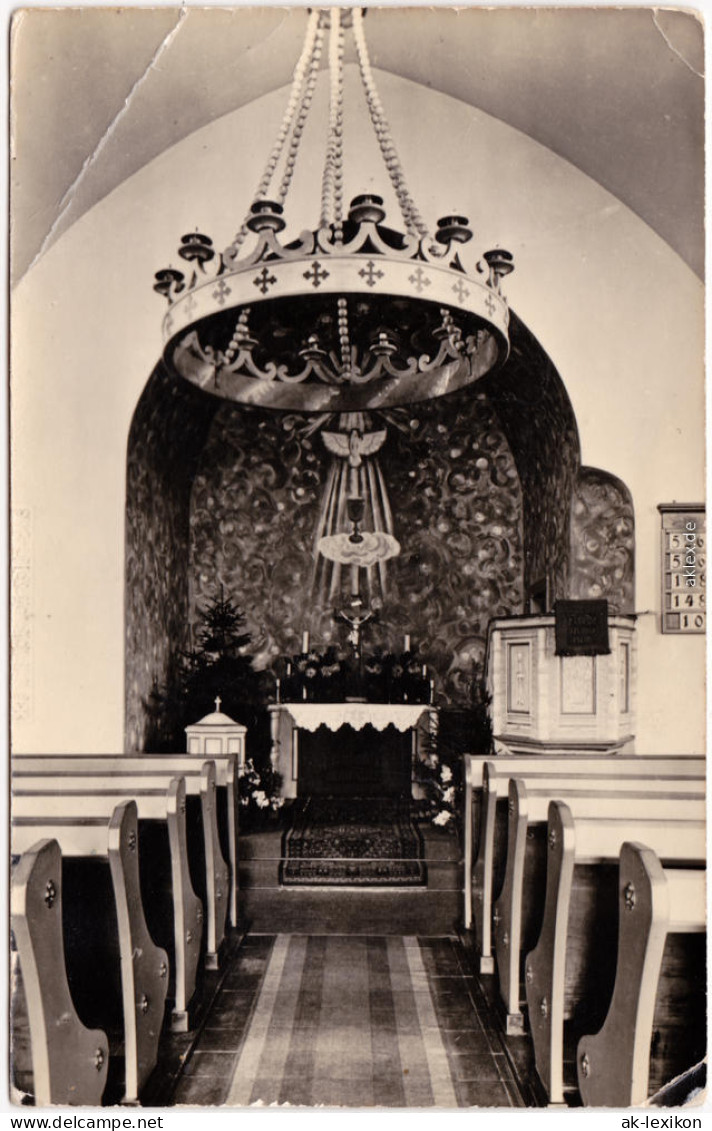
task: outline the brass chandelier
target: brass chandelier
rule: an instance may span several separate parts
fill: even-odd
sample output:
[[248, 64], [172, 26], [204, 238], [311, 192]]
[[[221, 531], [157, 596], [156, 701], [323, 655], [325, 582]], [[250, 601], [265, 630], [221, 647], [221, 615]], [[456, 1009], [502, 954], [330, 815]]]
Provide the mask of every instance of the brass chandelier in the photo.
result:
[[[163, 320], [164, 360], [170, 372], [217, 396], [240, 403], [323, 415], [383, 410], [444, 395], [475, 382], [505, 360], [508, 352], [508, 306], [501, 292], [501, 280], [514, 269], [511, 253], [500, 249], [486, 251], [471, 273], [464, 266], [459, 255], [473, 235], [464, 216], [444, 216], [431, 235], [412, 199], [374, 81], [365, 40], [362, 9], [311, 10], [285, 114], [250, 209], [234, 240], [218, 255], [209, 236], [197, 232], [183, 236], [178, 252], [191, 269], [188, 275], [169, 267], [156, 273], [154, 288], [166, 297], [169, 308]], [[403, 218], [403, 232], [387, 226], [382, 198], [374, 194], [357, 195], [344, 215], [343, 192], [344, 109], [343, 65], [346, 30], [352, 30], [364, 94], [375, 136]], [[286, 227], [284, 210], [320, 70], [327, 31], [330, 84], [329, 117], [318, 226], [284, 243], [280, 237]], [[281, 175], [275, 195], [267, 197], [279, 170]]]

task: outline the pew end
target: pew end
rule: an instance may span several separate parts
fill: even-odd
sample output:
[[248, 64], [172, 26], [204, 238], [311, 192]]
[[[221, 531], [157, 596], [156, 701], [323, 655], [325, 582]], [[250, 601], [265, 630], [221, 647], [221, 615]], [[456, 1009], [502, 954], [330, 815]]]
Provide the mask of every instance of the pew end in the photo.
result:
[[[62, 817], [19, 817], [13, 814], [12, 831], [13, 851], [22, 852], [39, 836], [51, 836], [59, 843], [63, 858], [76, 857], [78, 864], [107, 869], [107, 884], [101, 888], [116, 920], [110, 929], [115, 932], [115, 940], [106, 940], [105, 959], [115, 965], [120, 1001], [124, 1067], [122, 1104], [139, 1104], [139, 1093], [156, 1065], [158, 1042], [163, 1025], [168, 985], [168, 955], [154, 944], [146, 924], [140, 890], [137, 804], [132, 799], [116, 805], [110, 818], [75, 815]], [[78, 976], [86, 983], [97, 971], [77, 969], [76, 956], [74, 966]], [[93, 988], [91, 996], [95, 1008], [101, 1004]], [[83, 893], [83, 899], [94, 898], [93, 894]], [[80, 936], [75, 930], [74, 942], [78, 943]]]
[[217, 792], [215, 763], [211, 761], [203, 764], [201, 771], [201, 805], [205, 837], [206, 869], [210, 890], [207, 902], [208, 914], [205, 962], [206, 970], [219, 970], [226, 939], [226, 920], [229, 904], [229, 889], [230, 879], [229, 870], [220, 850], [217, 820]]
[[[631, 834], [651, 843], [660, 857], [684, 868], [694, 868], [705, 860], [705, 823], [699, 820], [609, 819], [575, 819], [564, 801], [549, 802], [546, 894], [542, 927], [536, 947], [527, 954], [525, 962], [526, 995], [537, 1071], [552, 1104], [565, 1103], [565, 1092], [575, 1091], [575, 1063], [577, 1039], [602, 1024], [614, 990], [616, 970], [616, 941], [618, 926], [618, 869], [621, 846]], [[565, 1066], [573, 1080], [564, 1080]]]
[[[672, 935], [702, 935], [706, 929], [706, 879], [704, 870], [664, 870], [656, 853], [642, 844], [628, 841], [622, 846], [620, 860], [618, 957], [615, 987], [606, 1020], [598, 1033], [582, 1037], [577, 1047], [577, 1077], [582, 1100], [587, 1107], [624, 1107], [644, 1105], [659, 1079], [651, 1084], [651, 1062], [662, 1042], [657, 1038], [669, 1011], [661, 993], [666, 943]], [[665, 1055], [656, 1069], [664, 1084], [678, 1074], [682, 1066]], [[683, 1024], [679, 1009], [685, 1004], [676, 985], [673, 1021]], [[704, 1003], [697, 1010], [697, 1029], [704, 1035]], [[685, 1009], [684, 1027], [689, 1031], [691, 1023], [690, 1013]], [[694, 1003], [694, 987], [687, 986], [687, 996]], [[704, 999], [704, 980], [698, 998]]]
[[108, 835], [108, 854], [116, 902], [120, 939], [131, 942], [131, 952], [123, 946], [121, 953], [122, 993], [126, 1043], [126, 1091], [122, 1103], [129, 1105], [138, 1105], [141, 1090], [156, 1065], [158, 1044], [163, 1024], [168, 984], [168, 957], [164, 950], [155, 946], [147, 928], [140, 893], [138, 850], [138, 818], [136, 801], [130, 800], [117, 806], [109, 822]]
[[545, 891], [545, 862], [536, 867], [537, 860], [546, 853], [535, 853], [542, 839], [542, 830], [536, 826], [529, 827], [529, 813], [526, 787], [522, 781], [510, 778], [508, 786], [507, 816], [508, 823], [505, 877], [500, 896], [494, 907], [493, 920], [499, 986], [505, 1014], [504, 1024], [507, 1035], [520, 1036], [527, 1032], [527, 1021], [522, 1007], [523, 951], [529, 941], [533, 947], [539, 932], [540, 916], [532, 939], [527, 939], [524, 926], [535, 918], [534, 909], [543, 906]]
[[172, 878], [175, 949], [175, 998], [171, 1014], [171, 1030], [176, 1033], [189, 1032], [191, 1025], [191, 1002], [195, 997], [202, 927], [204, 916], [202, 903], [194, 892], [189, 875], [186, 819], [187, 803], [185, 777], [172, 779], [167, 796], [167, 816]]
[[109, 1045], [105, 1032], [86, 1028], [77, 1015], [67, 981], [62, 921], [62, 865], [60, 848], [56, 840], [42, 839], [22, 855], [13, 872], [11, 898], [11, 925], [17, 949], [29, 1025], [32, 1089], [36, 1106], [64, 1105], [99, 1106], [106, 1086], [109, 1058]]

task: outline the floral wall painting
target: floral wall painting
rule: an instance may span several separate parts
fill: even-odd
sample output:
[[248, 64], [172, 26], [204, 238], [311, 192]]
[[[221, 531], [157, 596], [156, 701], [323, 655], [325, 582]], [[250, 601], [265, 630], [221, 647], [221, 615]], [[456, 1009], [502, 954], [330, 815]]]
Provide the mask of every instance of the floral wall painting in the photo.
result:
[[570, 597], [577, 599], [607, 599], [611, 610], [618, 613], [634, 612], [635, 521], [630, 493], [622, 481], [599, 468], [581, 467], [577, 478], [572, 504], [571, 545], [571, 580]]

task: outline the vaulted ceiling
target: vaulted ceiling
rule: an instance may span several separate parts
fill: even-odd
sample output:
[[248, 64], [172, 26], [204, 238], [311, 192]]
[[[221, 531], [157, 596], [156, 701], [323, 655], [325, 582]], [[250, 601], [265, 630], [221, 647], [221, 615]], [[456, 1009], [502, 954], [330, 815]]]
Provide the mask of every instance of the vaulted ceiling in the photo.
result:
[[[695, 14], [664, 9], [470, 8], [370, 8], [365, 26], [374, 66], [460, 99], [522, 131], [581, 169], [633, 210], [701, 276], [703, 268], [704, 155], [703, 29]], [[83, 8], [26, 9], [14, 17], [12, 49], [12, 139], [11, 162], [13, 275], [16, 280], [81, 215], [154, 157], [207, 123], [289, 82], [306, 22], [306, 8]]]

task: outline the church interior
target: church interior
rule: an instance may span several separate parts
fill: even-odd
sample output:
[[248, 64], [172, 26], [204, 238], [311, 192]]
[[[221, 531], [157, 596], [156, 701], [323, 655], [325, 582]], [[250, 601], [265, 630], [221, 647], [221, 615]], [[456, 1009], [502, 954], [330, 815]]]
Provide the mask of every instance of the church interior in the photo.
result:
[[703, 1088], [706, 1047], [705, 519], [702, 26], [692, 13], [654, 9], [143, 8], [23, 10], [12, 21], [11, 647], [11, 1104], [456, 1109], [679, 1107]]

